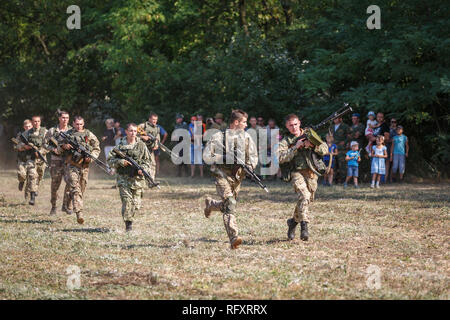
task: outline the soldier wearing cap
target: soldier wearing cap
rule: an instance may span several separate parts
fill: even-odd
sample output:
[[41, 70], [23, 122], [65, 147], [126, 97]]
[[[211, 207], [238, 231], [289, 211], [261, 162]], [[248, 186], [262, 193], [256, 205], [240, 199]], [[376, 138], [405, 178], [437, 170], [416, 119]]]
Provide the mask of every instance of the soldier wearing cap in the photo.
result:
[[365, 129], [364, 125], [360, 122], [360, 114], [358, 113], [353, 113], [352, 116], [352, 124], [350, 128], [349, 139], [350, 141], [354, 141], [358, 142], [359, 146], [363, 146], [363, 141]]
[[227, 128], [227, 124], [224, 120], [224, 117], [222, 113], [217, 113], [214, 118], [215, 123], [210, 127], [216, 129], [223, 131], [221, 130], [225, 130]]

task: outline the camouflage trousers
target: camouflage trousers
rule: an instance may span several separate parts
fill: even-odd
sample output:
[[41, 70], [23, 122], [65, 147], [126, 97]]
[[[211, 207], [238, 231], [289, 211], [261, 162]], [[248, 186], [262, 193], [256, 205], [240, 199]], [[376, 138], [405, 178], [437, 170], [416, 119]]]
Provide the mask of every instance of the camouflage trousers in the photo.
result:
[[295, 208], [293, 218], [298, 223], [302, 221], [309, 222], [309, 205], [314, 199], [314, 195], [317, 189], [317, 184], [318, 176], [308, 169], [303, 170], [291, 172], [292, 182], [294, 189], [298, 196], [298, 201]]
[[37, 192], [40, 184], [43, 179], [44, 174], [46, 166], [44, 162], [40, 160], [27, 160], [25, 164], [26, 178], [26, 182], [27, 180], [25, 191], [25, 195], [29, 194], [31, 192]]
[[124, 221], [134, 221], [134, 217], [136, 213], [141, 207], [141, 200], [143, 196], [143, 188], [132, 188], [128, 186], [119, 184], [119, 191], [122, 203], [122, 216]]
[[[56, 202], [58, 198], [58, 194], [57, 193], [60, 186], [65, 173], [65, 165], [64, 160], [53, 159], [50, 166], [51, 184], [51, 203], [52, 207], [56, 207]], [[63, 207], [71, 209], [72, 203], [69, 201], [70, 197], [69, 193], [70, 191], [69, 185], [66, 182], [65, 186], [63, 200]]]
[[26, 161], [18, 161], [17, 164], [17, 171], [18, 179], [19, 183], [24, 183], [25, 187], [25, 191], [24, 196], [25, 194], [25, 199], [27, 199], [30, 197], [29, 190], [27, 193], [27, 189], [26, 187], [27, 183], [26, 182], [27, 176]]
[[220, 201], [214, 200], [210, 201], [210, 207], [212, 211], [221, 211], [223, 215], [223, 220], [226, 232], [231, 243], [238, 235], [238, 229], [235, 216], [236, 212], [237, 198], [240, 189], [241, 183], [245, 176], [245, 172], [242, 170], [235, 175], [237, 176], [223, 175], [216, 175], [215, 183], [217, 192], [221, 199]]
[[68, 202], [72, 202], [74, 212], [78, 214], [82, 212], [83, 206], [83, 195], [85, 191], [88, 181], [89, 167], [85, 168], [79, 168], [69, 164], [66, 164], [64, 171], [64, 180], [68, 186], [69, 193], [69, 197]]
[[345, 160], [346, 155], [346, 151], [344, 150], [340, 150], [339, 152], [338, 150], [338, 154], [336, 157], [337, 166], [336, 177], [343, 181], [344, 182], [346, 178], [347, 174], [347, 164]]

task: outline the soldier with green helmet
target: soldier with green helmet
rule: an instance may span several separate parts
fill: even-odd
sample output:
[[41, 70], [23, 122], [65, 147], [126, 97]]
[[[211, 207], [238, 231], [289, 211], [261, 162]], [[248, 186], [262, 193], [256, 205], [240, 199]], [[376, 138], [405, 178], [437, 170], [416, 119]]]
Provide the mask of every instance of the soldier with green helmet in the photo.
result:
[[226, 130], [227, 126], [227, 124], [224, 120], [224, 115], [221, 113], [217, 113], [214, 118], [214, 124], [212, 124], [211, 128], [217, 129], [220, 130]]
[[336, 175], [341, 182], [344, 182], [346, 177], [346, 166], [345, 155], [347, 151], [347, 147], [348, 137], [350, 133], [350, 129], [348, 125], [344, 123], [342, 117], [334, 119], [334, 125], [331, 125], [330, 130], [329, 130], [333, 136], [334, 142], [337, 146], [338, 154], [336, 157], [337, 171]]
[[282, 166], [283, 177], [285, 181], [291, 181], [295, 191], [298, 195], [298, 201], [295, 208], [293, 217], [287, 220], [288, 228], [288, 239], [292, 241], [295, 237], [295, 229], [298, 223], [300, 223], [301, 229], [301, 239], [305, 241], [309, 238], [308, 228], [309, 218], [309, 205], [314, 199], [314, 195], [317, 189], [317, 185], [318, 175], [324, 172], [325, 166], [320, 157], [328, 153], [328, 147], [312, 129], [307, 139], [299, 139], [305, 134], [305, 130], [300, 127], [301, 123], [297, 115], [291, 114], [286, 117], [285, 125], [289, 132], [282, 140], [279, 145], [279, 162]]
[[[136, 212], [141, 208], [141, 201], [146, 181], [141, 170], [136, 170], [127, 160], [123, 159], [116, 154], [114, 150], [117, 149], [138, 163], [144, 170], [149, 171], [155, 164], [145, 143], [141, 139], [137, 137], [137, 125], [131, 122], [127, 127], [126, 132], [126, 136], [121, 139], [119, 144], [109, 153], [107, 160], [109, 166], [116, 169], [117, 177], [117, 184], [119, 188], [120, 197], [122, 202], [122, 216], [125, 223], [126, 231], [132, 230], [132, 225]], [[150, 174], [154, 177], [154, 171]]]
[[[151, 161], [150, 172], [151, 176], [155, 176], [156, 168], [156, 162], [155, 158], [154, 151], [159, 148], [160, 134], [160, 128], [157, 124], [158, 116], [156, 113], [150, 113], [148, 121], [145, 122], [138, 125], [137, 130], [137, 135], [146, 145], [150, 154]], [[152, 139], [150, 135], [156, 138], [156, 140]]]
[[[39, 157], [33, 148], [29, 145], [22, 145], [18, 151], [25, 151], [27, 184], [26, 187], [25, 194], [30, 193], [30, 199], [29, 204], [34, 205], [38, 190], [39, 187], [43, 178], [46, 166], [45, 162], [41, 159]], [[37, 148], [42, 155], [46, 155], [46, 151], [44, 147], [45, 141], [45, 136], [47, 132], [47, 128], [41, 127], [41, 117], [36, 115], [32, 117], [32, 128], [28, 130], [23, 134], [26, 139]]]

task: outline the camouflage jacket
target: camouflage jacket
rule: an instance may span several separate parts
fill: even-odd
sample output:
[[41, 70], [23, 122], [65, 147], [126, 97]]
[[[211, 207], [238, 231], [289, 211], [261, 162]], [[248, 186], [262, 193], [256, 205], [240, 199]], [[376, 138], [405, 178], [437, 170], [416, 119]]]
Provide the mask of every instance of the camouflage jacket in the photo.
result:
[[[27, 138], [29, 142], [35, 145], [39, 151], [44, 157], [47, 152], [47, 151], [44, 146], [45, 144], [45, 136], [48, 130], [44, 127], [40, 127], [38, 131], [34, 128], [28, 129], [30, 130], [25, 131], [23, 135]], [[33, 160], [36, 158], [34, 150], [28, 150], [26, 151], [25, 152], [25, 156], [27, 160]]]
[[27, 152], [25, 151], [19, 151], [19, 149], [23, 147], [25, 145], [21, 140], [20, 136], [22, 135], [20, 134], [25, 132], [24, 130], [23, 132], [19, 132], [16, 137], [16, 140], [20, 142], [18, 144], [14, 144], [14, 147], [13, 147], [16, 152], [18, 152], [17, 159], [18, 162], [25, 162], [27, 161], [26, 156]]
[[[352, 125], [349, 129], [349, 142], [353, 141], [357, 141], [361, 149], [362, 147], [365, 130], [364, 124], [360, 123], [357, 125]], [[359, 132], [359, 136], [360, 137], [356, 138], [356, 133]]]
[[328, 153], [328, 145], [324, 142], [319, 145], [314, 147], [314, 149], [309, 148], [305, 148], [299, 149], [295, 148], [296, 136], [289, 134], [281, 140], [278, 148], [279, 156], [279, 163], [282, 164], [287, 163], [291, 163], [291, 171], [297, 171], [306, 169], [310, 169], [314, 172], [318, 169], [313, 166], [314, 160], [312, 157], [312, 152], [314, 152], [321, 157]]
[[[242, 130], [230, 130], [216, 132], [207, 143], [203, 153], [203, 158], [206, 163], [211, 164], [211, 171], [216, 174], [219, 172], [223, 172], [229, 175], [239, 175], [240, 166], [233, 162], [234, 159], [232, 150], [236, 150], [236, 156], [254, 169], [258, 163], [258, 155], [255, 143], [250, 135], [246, 132]], [[226, 145], [224, 151], [224, 132], [226, 132]], [[243, 150], [245, 150], [245, 160], [244, 158], [244, 154]]]
[[[117, 173], [117, 179], [118, 185], [131, 188], [145, 188], [145, 180], [144, 176], [138, 175], [137, 171], [131, 166], [124, 166], [125, 160], [117, 156], [112, 149], [107, 157], [107, 162], [109, 166], [115, 168]], [[133, 144], [128, 144], [127, 137], [123, 137], [118, 145], [115, 147], [137, 162], [145, 170], [149, 172], [152, 160], [151, 155], [145, 143], [139, 139]]]
[[[64, 140], [60, 137], [59, 133], [61, 132], [58, 125], [57, 126], [50, 128], [47, 132], [45, 136], [45, 141], [44, 146], [48, 152], [51, 152], [51, 159], [54, 160], [62, 160], [63, 149], [61, 148], [61, 144], [62, 146]], [[52, 143], [51, 138], [55, 138], [53, 139], [59, 144], [55, 146], [53, 142]], [[67, 132], [73, 128], [69, 125], [67, 130], [62, 132]], [[59, 153], [57, 155], [55, 151]]]
[[[72, 128], [65, 133], [78, 143], [84, 147], [91, 153], [93, 157], [98, 158], [100, 151], [100, 144], [98, 138], [90, 131], [87, 128], [80, 132]], [[66, 160], [76, 162], [81, 161], [82, 157], [76, 150], [70, 149], [72, 150], [65, 150], [63, 156]]]
[[[160, 129], [158, 125], [154, 126], [147, 121], [145, 123], [139, 124], [138, 128], [140, 128], [147, 133], [149, 133], [153, 135], [159, 142], [160, 140]], [[143, 141], [147, 146], [150, 152], [153, 152], [153, 149], [156, 145], [156, 141], [150, 139], [145, 142]]]
[[[335, 125], [333, 124], [331, 125], [330, 130], [330, 131], [333, 135], [334, 139], [334, 143], [336, 144], [338, 151], [345, 151], [348, 140], [348, 136], [350, 132], [350, 129], [348, 125], [342, 122], [341, 123], [336, 131], [335, 129]], [[343, 146], [339, 143], [344, 142]]]

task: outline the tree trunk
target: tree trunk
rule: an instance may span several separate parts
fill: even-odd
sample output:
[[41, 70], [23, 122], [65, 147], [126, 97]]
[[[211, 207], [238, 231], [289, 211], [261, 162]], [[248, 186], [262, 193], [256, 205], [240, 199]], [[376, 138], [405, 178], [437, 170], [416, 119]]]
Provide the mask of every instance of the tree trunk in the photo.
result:
[[292, 10], [290, 0], [281, 0], [281, 6], [282, 6], [286, 21], [286, 25], [289, 26], [292, 24]]
[[247, 36], [249, 36], [248, 25], [248, 23], [246, 19], [246, 5], [245, 0], [239, 0], [239, 4], [240, 20], [240, 24], [243, 28], [246, 35]]

